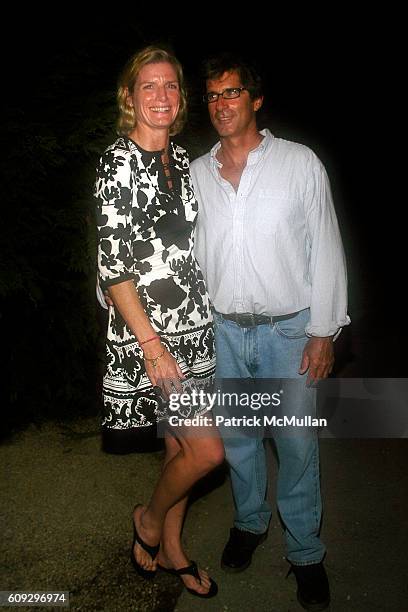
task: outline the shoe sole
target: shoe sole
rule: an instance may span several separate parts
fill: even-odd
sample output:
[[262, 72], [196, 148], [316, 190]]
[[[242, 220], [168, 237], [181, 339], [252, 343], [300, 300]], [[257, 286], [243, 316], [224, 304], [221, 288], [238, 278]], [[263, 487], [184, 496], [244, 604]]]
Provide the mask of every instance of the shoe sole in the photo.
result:
[[252, 559], [252, 557], [247, 563], [238, 567], [232, 567], [227, 565], [222, 562], [221, 563], [221, 568], [228, 573], [239, 573], [244, 571], [251, 565]]
[[312, 604], [305, 602], [297, 592], [297, 597], [298, 601], [303, 608], [309, 612], [321, 612], [326, 609], [330, 604], [330, 596], [326, 601], [313, 604]]

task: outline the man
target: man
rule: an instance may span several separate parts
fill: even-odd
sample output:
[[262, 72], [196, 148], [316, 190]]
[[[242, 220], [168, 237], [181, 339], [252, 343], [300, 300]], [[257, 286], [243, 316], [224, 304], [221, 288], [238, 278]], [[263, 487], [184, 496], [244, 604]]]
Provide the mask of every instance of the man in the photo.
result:
[[[341, 328], [350, 322], [347, 315], [346, 274], [343, 250], [327, 177], [321, 162], [308, 147], [274, 137], [268, 130], [257, 131], [256, 114], [263, 102], [260, 78], [251, 66], [232, 57], [221, 56], [206, 63], [206, 100], [211, 121], [219, 136], [219, 141], [210, 152], [191, 163], [191, 170], [200, 209], [196, 231], [196, 255], [205, 277], [214, 309], [217, 356], [217, 378], [280, 378], [297, 380], [296, 391], [290, 394], [290, 408], [297, 416], [310, 413], [315, 408], [313, 382], [328, 376], [333, 366], [333, 340]], [[297, 581], [299, 602], [306, 610], [324, 610], [331, 599], [327, 577], [322, 561], [326, 550], [319, 537], [321, 513], [317, 435], [276, 435], [275, 441], [279, 462], [277, 505], [285, 527], [287, 557]], [[224, 439], [236, 510], [234, 524], [222, 556], [221, 566], [228, 571], [242, 571], [249, 566], [254, 550], [266, 537], [271, 511], [266, 499], [267, 473], [262, 438], [244, 437]]]

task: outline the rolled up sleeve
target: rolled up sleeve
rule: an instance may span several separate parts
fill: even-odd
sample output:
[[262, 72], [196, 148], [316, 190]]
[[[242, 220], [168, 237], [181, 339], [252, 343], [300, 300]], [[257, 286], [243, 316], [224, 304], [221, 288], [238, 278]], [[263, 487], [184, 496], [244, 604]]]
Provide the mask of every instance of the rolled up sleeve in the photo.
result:
[[324, 167], [316, 156], [312, 154], [309, 167], [305, 205], [306, 222], [309, 245], [311, 294], [310, 321], [305, 330], [307, 335], [320, 337], [337, 336], [342, 328], [350, 323], [350, 319], [347, 313], [347, 277], [345, 256], [335, 211], [328, 177]]

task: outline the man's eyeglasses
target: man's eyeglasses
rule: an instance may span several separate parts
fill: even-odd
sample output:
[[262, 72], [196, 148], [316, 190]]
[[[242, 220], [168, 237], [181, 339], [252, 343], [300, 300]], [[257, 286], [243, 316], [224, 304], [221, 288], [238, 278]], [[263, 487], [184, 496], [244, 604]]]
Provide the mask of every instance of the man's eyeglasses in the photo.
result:
[[206, 103], [212, 103], [218, 101], [220, 96], [227, 100], [236, 98], [240, 97], [242, 91], [247, 90], [247, 88], [243, 87], [236, 88], [227, 88], [223, 90], [223, 91], [219, 93], [215, 92], [207, 92], [203, 97], [203, 101]]

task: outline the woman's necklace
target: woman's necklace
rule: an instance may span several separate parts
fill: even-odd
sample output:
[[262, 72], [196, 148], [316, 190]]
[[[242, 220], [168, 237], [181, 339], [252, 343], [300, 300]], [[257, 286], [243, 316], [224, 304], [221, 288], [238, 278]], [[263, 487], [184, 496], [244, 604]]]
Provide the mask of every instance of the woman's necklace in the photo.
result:
[[164, 149], [161, 156], [161, 159], [168, 186], [170, 190], [173, 190], [173, 181], [171, 176], [170, 163], [169, 157], [167, 149]]

